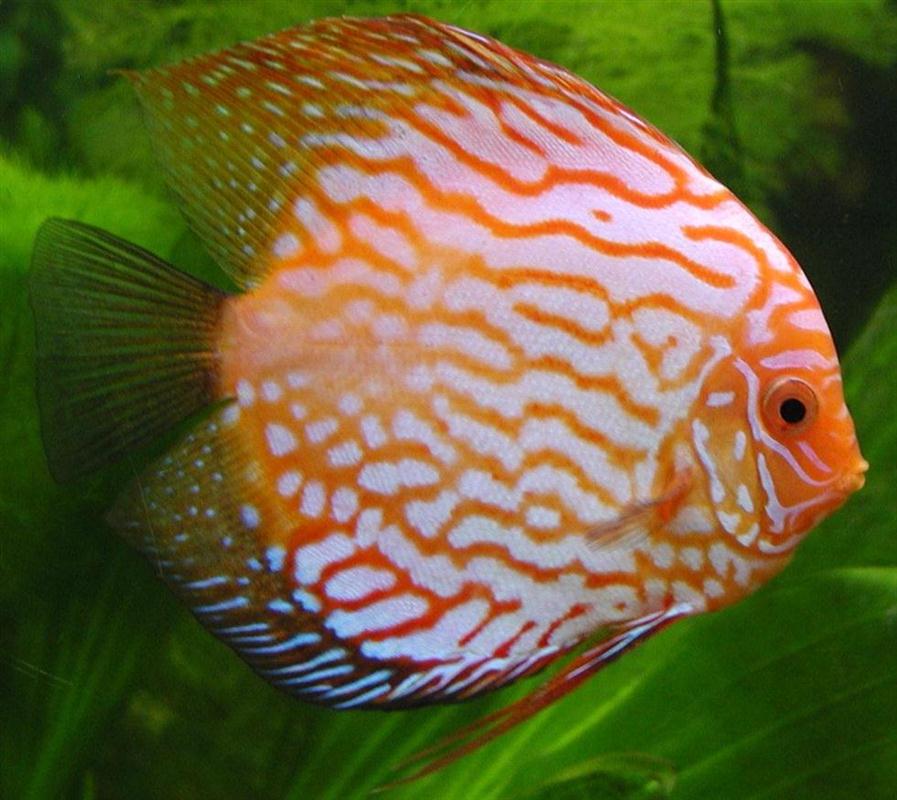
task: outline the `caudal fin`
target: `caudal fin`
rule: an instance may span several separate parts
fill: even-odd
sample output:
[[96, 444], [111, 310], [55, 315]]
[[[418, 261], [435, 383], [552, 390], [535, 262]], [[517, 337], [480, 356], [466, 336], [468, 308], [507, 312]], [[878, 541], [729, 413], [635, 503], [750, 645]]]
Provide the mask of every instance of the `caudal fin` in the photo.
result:
[[45, 449], [51, 474], [60, 482], [71, 481], [120, 459], [123, 455], [153, 440], [215, 399], [217, 365], [213, 341], [225, 293], [185, 274], [146, 251], [94, 227], [72, 221], [51, 218], [41, 226], [35, 242], [30, 281], [30, 298], [36, 326], [37, 391]]

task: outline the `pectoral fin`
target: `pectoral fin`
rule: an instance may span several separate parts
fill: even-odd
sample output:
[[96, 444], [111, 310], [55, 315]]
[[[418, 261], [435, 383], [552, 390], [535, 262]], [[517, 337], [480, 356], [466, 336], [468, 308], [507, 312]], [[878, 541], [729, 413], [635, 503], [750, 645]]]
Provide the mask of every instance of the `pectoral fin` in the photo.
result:
[[657, 496], [649, 500], [633, 502], [623, 509], [618, 517], [598, 524], [589, 529], [586, 534], [587, 539], [592, 547], [625, 547], [634, 545], [648, 536], [656, 528], [672, 519], [684, 499], [693, 485], [693, 477], [691, 469], [685, 468], [675, 472]]

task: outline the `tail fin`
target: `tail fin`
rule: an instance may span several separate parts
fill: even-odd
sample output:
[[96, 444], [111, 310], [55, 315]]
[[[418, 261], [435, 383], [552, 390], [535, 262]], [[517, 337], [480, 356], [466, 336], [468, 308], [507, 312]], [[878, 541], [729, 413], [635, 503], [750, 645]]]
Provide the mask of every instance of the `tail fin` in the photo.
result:
[[215, 399], [217, 365], [213, 341], [225, 293], [183, 273], [144, 250], [89, 225], [52, 218], [41, 226], [35, 242], [30, 282], [30, 297], [36, 325], [37, 389], [43, 439], [51, 474], [60, 482], [72, 481], [119, 459], [128, 452], [151, 441]]

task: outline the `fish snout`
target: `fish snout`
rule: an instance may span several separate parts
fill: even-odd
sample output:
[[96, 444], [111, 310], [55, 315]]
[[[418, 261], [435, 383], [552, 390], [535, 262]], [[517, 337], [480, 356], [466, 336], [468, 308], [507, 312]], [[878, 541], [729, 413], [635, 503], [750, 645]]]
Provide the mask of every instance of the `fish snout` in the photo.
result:
[[858, 464], [849, 472], [838, 479], [836, 486], [837, 491], [846, 496], [851, 494], [863, 488], [865, 481], [865, 474], [869, 467], [868, 462], [864, 459], [860, 458]]

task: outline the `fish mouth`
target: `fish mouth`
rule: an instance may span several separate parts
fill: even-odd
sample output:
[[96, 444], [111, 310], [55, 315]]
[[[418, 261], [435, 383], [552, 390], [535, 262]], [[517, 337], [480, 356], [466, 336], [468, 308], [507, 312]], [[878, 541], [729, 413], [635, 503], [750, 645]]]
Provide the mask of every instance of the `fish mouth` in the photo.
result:
[[865, 481], [865, 474], [869, 467], [868, 463], [865, 459], [861, 459], [854, 470], [838, 479], [836, 486], [836, 491], [845, 496], [849, 495], [863, 488]]

